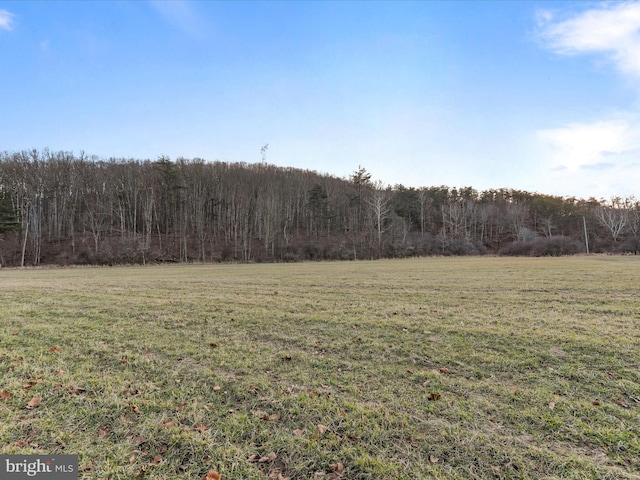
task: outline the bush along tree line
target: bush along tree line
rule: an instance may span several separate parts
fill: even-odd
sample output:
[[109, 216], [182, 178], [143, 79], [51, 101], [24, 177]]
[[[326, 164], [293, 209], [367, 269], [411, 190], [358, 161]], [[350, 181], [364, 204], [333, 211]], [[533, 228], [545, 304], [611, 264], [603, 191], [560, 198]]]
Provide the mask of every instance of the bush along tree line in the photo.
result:
[[163, 156], [155, 160], [105, 159], [48, 150], [0, 153], [0, 262], [7, 266], [173, 262], [242, 262], [367, 259], [432, 255], [563, 255], [590, 252], [638, 253], [640, 249], [640, 202], [633, 197], [602, 200], [569, 198], [509, 189], [478, 191], [472, 188], [383, 186], [361, 167], [346, 180], [317, 172], [265, 164], [229, 163], [179, 158], [174, 161]]

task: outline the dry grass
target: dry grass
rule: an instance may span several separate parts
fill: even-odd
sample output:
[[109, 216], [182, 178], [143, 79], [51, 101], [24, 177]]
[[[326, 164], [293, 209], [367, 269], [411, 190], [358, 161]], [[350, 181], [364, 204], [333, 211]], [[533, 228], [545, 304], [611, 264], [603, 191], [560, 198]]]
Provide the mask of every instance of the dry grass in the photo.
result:
[[[633, 257], [577, 257], [553, 259], [449, 258], [390, 261], [277, 265], [236, 265], [0, 270], [0, 453], [79, 453], [83, 479], [201, 478], [212, 468], [228, 479], [519, 478], [639, 478], [640, 464], [640, 295], [640, 259]], [[30, 409], [31, 398], [43, 399]]]

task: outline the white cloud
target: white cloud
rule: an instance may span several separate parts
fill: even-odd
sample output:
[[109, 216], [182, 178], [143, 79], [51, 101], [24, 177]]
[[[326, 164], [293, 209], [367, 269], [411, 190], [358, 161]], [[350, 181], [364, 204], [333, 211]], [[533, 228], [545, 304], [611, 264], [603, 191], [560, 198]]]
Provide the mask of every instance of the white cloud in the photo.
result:
[[538, 132], [538, 138], [549, 147], [548, 160], [544, 174], [546, 184], [553, 190], [563, 195], [606, 197], [613, 195], [624, 195], [636, 193], [640, 180], [640, 119], [630, 116], [625, 118], [587, 123], [577, 123], [558, 128], [545, 130]]
[[15, 16], [6, 10], [0, 9], [0, 30], [6, 30], [11, 31], [13, 28], [13, 17]]
[[552, 168], [574, 170], [589, 165], [595, 165], [605, 161], [605, 156], [609, 156], [613, 153], [620, 153], [637, 147], [634, 138], [640, 134], [640, 125], [631, 125], [627, 120], [611, 120], [585, 124], [572, 124], [559, 128], [538, 131], [538, 137], [554, 147], [555, 151]]
[[634, 2], [601, 3], [598, 8], [589, 9], [573, 17], [559, 21], [554, 21], [555, 15], [549, 11], [539, 11], [536, 17], [539, 29], [539, 36], [547, 45], [550, 49], [559, 54], [571, 55], [597, 53], [605, 54], [616, 66], [622, 73], [640, 77], [640, 3]]
[[[628, 111], [606, 117], [598, 121], [578, 121], [556, 128], [537, 131], [538, 143], [545, 148], [546, 158], [541, 174], [551, 190], [567, 195], [604, 197], [636, 193], [640, 182], [640, 112]], [[536, 15], [539, 38], [545, 47], [560, 55], [598, 55], [607, 59], [618, 72], [635, 83], [640, 77], [640, 2], [625, 1], [590, 4], [591, 8], [569, 15], [557, 11], [539, 10]]]

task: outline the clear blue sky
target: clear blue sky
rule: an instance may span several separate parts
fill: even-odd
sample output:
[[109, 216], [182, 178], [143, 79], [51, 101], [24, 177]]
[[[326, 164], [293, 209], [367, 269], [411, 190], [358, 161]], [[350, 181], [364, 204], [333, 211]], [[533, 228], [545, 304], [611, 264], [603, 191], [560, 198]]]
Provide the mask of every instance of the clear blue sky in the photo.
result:
[[361, 165], [386, 184], [470, 186], [480, 189], [507, 187], [565, 196], [606, 198], [640, 193], [640, 3], [505, 1], [487, 2], [241, 1], [94, 1], [0, 1], [0, 150], [12, 151], [46, 147], [101, 156], [152, 159], [164, 155], [211, 160], [258, 162], [262, 145], [268, 144], [266, 162], [347, 176]]

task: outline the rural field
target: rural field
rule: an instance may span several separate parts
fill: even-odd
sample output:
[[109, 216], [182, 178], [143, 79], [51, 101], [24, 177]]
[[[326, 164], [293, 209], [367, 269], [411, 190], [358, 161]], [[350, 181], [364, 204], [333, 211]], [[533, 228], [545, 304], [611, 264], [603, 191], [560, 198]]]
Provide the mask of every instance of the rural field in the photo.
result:
[[0, 454], [79, 454], [80, 479], [204, 479], [253, 479], [640, 479], [640, 257], [585, 256], [558, 258], [436, 258], [328, 263], [216, 265], [0, 270]]

